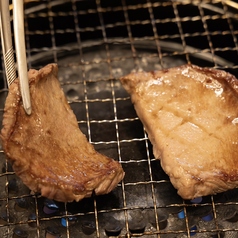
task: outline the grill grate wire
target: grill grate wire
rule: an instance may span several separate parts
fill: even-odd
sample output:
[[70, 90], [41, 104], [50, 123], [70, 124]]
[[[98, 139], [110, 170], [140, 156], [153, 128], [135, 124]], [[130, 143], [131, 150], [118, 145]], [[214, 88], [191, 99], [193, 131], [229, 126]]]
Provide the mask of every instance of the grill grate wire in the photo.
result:
[[[238, 76], [237, 38], [238, 32], [238, 14], [235, 1], [187, 1], [163, 1], [141, 0], [134, 2], [126, 0], [98, 0], [92, 1], [80, 0], [25, 1], [25, 21], [26, 43], [29, 68], [39, 68], [50, 62], [56, 62], [59, 66], [59, 79], [70, 104], [76, 115], [80, 128], [97, 150], [119, 161], [126, 172], [125, 178], [112, 193], [104, 196], [93, 196], [78, 203], [58, 204], [57, 212], [50, 214], [44, 213], [45, 199], [38, 194], [31, 194], [15, 175], [7, 161], [1, 148], [0, 165], [3, 169], [0, 173], [0, 183], [2, 187], [0, 194], [0, 237], [16, 237], [14, 230], [26, 231], [29, 237], [47, 237], [50, 233], [49, 227], [57, 230], [61, 237], [107, 237], [106, 228], [113, 218], [120, 222], [121, 230], [119, 237], [220, 237], [238, 237], [236, 213], [232, 213], [238, 209], [238, 194], [236, 189], [219, 195], [206, 197], [200, 202], [184, 201], [177, 196], [167, 177], [163, 172], [158, 161], [154, 159], [151, 146], [146, 133], [134, 110], [129, 97], [118, 81], [119, 77], [134, 70], [149, 70], [165, 68], [186, 63], [190, 63], [224, 69]], [[0, 69], [1, 84], [0, 97], [1, 120], [7, 92], [3, 64]], [[86, 235], [81, 225], [86, 221], [95, 226], [92, 234]], [[208, 210], [213, 219], [207, 222], [202, 220]], [[166, 216], [167, 226], [162, 229], [161, 215]], [[24, 200], [28, 205], [23, 207], [18, 204], [18, 200]], [[29, 220], [28, 216], [35, 213], [35, 218]], [[137, 232], [131, 228], [137, 224]], [[11, 185], [16, 180], [16, 186]], [[144, 228], [141, 220], [145, 221]], [[73, 218], [78, 220], [72, 223]], [[17, 192], [13, 189], [17, 186]]]

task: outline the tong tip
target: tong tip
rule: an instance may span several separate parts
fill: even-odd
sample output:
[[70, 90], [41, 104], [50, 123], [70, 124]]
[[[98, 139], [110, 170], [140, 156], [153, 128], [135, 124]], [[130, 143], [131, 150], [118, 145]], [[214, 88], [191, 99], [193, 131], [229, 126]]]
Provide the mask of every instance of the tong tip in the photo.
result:
[[27, 115], [31, 115], [31, 110], [32, 112], [31, 107], [30, 105], [30, 107], [26, 107], [24, 108]]

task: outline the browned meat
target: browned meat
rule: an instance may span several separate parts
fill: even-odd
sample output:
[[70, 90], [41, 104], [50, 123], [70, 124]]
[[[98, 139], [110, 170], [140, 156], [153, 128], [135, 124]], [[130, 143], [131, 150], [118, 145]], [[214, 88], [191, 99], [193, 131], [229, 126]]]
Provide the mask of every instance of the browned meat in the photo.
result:
[[18, 79], [10, 86], [4, 110], [3, 127], [1, 131], [1, 136], [3, 148], [7, 156], [12, 163], [15, 172], [30, 189], [35, 192], [41, 192], [42, 196], [65, 202], [82, 199], [91, 195], [94, 190], [96, 194], [104, 194], [110, 192], [122, 179], [124, 175], [121, 165], [117, 162], [95, 151], [93, 147], [87, 140], [80, 130], [75, 116], [68, 103], [58, 81], [57, 76], [58, 69], [56, 64], [50, 64], [39, 70], [30, 70], [28, 74], [29, 79], [32, 108], [32, 113], [30, 116], [26, 115], [22, 105], [22, 100], [19, 89], [19, 81]]
[[186, 65], [182, 66], [160, 71], [132, 73], [120, 79], [122, 84], [129, 93], [134, 104], [136, 111], [144, 126], [153, 145], [153, 152], [155, 157], [161, 160], [161, 165], [164, 170], [169, 176], [172, 183], [177, 190], [178, 188], [178, 194], [185, 199], [192, 199], [196, 197], [214, 194], [234, 188], [238, 186], [238, 100], [238, 82], [236, 78], [230, 74], [216, 69], [201, 68], [193, 65]]

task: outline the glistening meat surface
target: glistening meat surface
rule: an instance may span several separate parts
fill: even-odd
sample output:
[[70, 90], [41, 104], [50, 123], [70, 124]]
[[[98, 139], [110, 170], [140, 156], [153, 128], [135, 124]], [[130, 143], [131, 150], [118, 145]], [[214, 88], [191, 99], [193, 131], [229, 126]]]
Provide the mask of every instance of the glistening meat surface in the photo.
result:
[[14, 171], [31, 190], [35, 192], [41, 192], [42, 196], [61, 201], [66, 202], [75, 200], [78, 201], [91, 195], [94, 190], [96, 194], [103, 194], [108, 193], [117, 186], [122, 179], [124, 175], [123, 169], [119, 163], [95, 151], [95, 150], [80, 130], [75, 116], [68, 103], [57, 78], [58, 69], [56, 64], [50, 64], [39, 70], [30, 70], [28, 74], [29, 79], [32, 108], [32, 114], [28, 117], [23, 108], [18, 78], [10, 87], [4, 110], [3, 125], [1, 132], [2, 146], [8, 158], [12, 163]]
[[185, 199], [192, 199], [196, 197], [219, 193], [238, 186], [238, 83], [236, 78], [230, 74], [223, 71], [210, 68], [202, 68], [192, 65], [184, 65], [182, 66], [160, 71], [132, 73], [126, 76], [121, 78], [121, 82], [130, 95], [136, 111], [144, 126], [153, 145], [153, 152], [155, 157], [161, 160], [161, 165], [164, 170], [169, 176], [172, 183], [178, 190], [178, 194]]

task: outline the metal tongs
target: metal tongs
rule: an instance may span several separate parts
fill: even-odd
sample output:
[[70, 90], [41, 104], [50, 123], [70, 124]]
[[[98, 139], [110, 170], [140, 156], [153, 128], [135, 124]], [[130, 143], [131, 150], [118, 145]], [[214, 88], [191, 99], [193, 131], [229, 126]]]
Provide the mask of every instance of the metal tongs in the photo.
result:
[[[24, 21], [24, 0], [13, 0], [13, 15], [14, 37], [17, 63], [18, 73], [20, 84], [20, 89], [22, 97], [23, 105], [25, 111], [29, 116], [31, 113], [31, 105], [29, 88], [29, 84], [27, 68], [26, 51], [25, 44]], [[9, 0], [0, 0], [0, 18], [1, 38], [4, 60], [7, 82], [9, 87], [13, 82], [16, 78], [16, 70], [14, 56], [14, 52], [12, 42], [11, 26], [10, 21], [10, 17]]]

